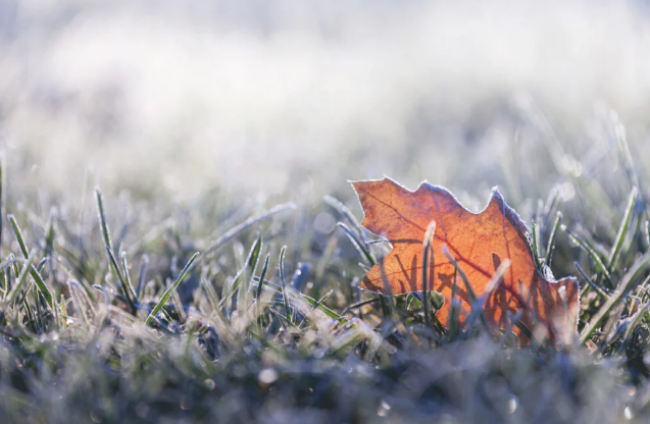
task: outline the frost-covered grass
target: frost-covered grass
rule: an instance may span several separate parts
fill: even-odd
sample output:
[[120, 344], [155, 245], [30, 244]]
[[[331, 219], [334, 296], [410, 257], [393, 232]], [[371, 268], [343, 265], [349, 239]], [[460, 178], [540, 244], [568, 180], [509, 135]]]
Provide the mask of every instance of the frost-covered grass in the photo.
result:
[[[179, 7], [177, 1], [53, 2], [18, 0], [0, 3], [0, 148], [3, 157], [0, 251], [0, 423], [142, 422], [168, 423], [547, 422], [585, 423], [647, 422], [650, 415], [648, 180], [650, 165], [647, 118], [650, 34], [646, 6], [641, 2], [526, 2], [414, 3], [409, 7], [373, 2], [330, 2], [327, 7], [305, 7], [301, 1], [272, 1], [252, 7], [196, 0]], [[519, 349], [509, 334], [486, 334], [479, 320], [454, 333], [425, 323], [422, 305], [413, 297], [383, 298], [356, 287], [373, 260], [385, 254], [390, 246], [358, 226], [362, 211], [347, 180], [382, 177], [384, 173], [413, 189], [423, 179], [449, 187], [469, 209], [480, 210], [494, 185], [535, 232], [534, 249], [557, 278], [575, 274], [582, 286], [581, 318], [574, 343], [558, 348], [542, 343]]]
[[[422, 305], [415, 298], [385, 298], [357, 289], [371, 258], [386, 253], [387, 246], [358, 226], [359, 212], [351, 190], [341, 181], [342, 203], [323, 191], [321, 201], [273, 202], [253, 206], [215, 188], [182, 205], [162, 196], [144, 201], [128, 196], [103, 195], [89, 187], [77, 205], [61, 204], [47, 193], [15, 192], [20, 172], [4, 173], [0, 335], [0, 422], [62, 423], [73, 422], [431, 422], [619, 422], [648, 419], [650, 388], [647, 383], [649, 258], [647, 192], [637, 170], [645, 160], [635, 161], [619, 123], [603, 122], [604, 133], [613, 137], [589, 169], [588, 153], [564, 151], [555, 164], [552, 149], [562, 147], [555, 140], [541, 143], [547, 155], [536, 155], [544, 178], [558, 183], [542, 200], [528, 195], [529, 182], [516, 198], [516, 186], [534, 180], [535, 165], [522, 167], [515, 158], [502, 169], [513, 204], [536, 229], [535, 247], [557, 276], [576, 274], [582, 281], [582, 314], [575, 343], [558, 349], [543, 343], [519, 349], [509, 335], [486, 334], [478, 320], [453, 333], [425, 324]], [[466, 195], [476, 206], [482, 201]], [[534, 142], [523, 150], [536, 151]]]

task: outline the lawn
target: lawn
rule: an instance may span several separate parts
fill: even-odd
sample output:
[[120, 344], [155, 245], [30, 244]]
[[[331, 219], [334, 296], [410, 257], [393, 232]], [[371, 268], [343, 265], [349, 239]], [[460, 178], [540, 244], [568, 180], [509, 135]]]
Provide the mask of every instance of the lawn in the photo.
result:
[[[646, 6], [609, 4], [527, 5], [520, 10], [484, 18], [493, 8], [473, 2], [475, 15], [458, 6], [416, 4], [402, 7], [364, 2], [304, 8], [296, 1], [251, 8], [199, 1], [178, 8], [170, 2], [126, 2], [38, 6], [27, 0], [0, 5], [0, 148], [2, 152], [0, 226], [0, 423], [464, 423], [590, 423], [647, 422], [650, 417], [650, 258], [648, 75], [649, 20]], [[486, 324], [479, 308], [459, 329], [436, 325], [436, 301], [424, 305], [419, 294], [378, 294], [359, 287], [368, 269], [390, 252], [390, 243], [359, 225], [364, 215], [350, 180], [379, 179], [386, 174], [414, 190], [422, 180], [448, 187], [471, 212], [484, 209], [494, 185], [525, 222], [539, 272], [557, 277], [575, 276], [581, 285], [578, 327], [567, 344], [538, 339], [519, 345], [516, 317], [501, 331]]]

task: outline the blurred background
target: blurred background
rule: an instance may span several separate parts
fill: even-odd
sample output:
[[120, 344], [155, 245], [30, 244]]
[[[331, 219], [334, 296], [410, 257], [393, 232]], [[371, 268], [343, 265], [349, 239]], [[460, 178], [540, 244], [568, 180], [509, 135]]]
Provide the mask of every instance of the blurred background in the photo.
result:
[[638, 172], [643, 175], [650, 151], [650, 5], [644, 1], [436, 1], [393, 2], [369, 0], [314, 2], [275, 0], [240, 2], [204, 0], [172, 1], [0, 0], [0, 147], [5, 155], [11, 187], [47, 192], [49, 197], [79, 199], [89, 186], [100, 185], [105, 193], [129, 191], [137, 199], [163, 198], [188, 202], [215, 188], [262, 203], [281, 198], [320, 200], [325, 193], [350, 198], [354, 195], [346, 180], [391, 176], [413, 189], [423, 179], [481, 199], [474, 207], [480, 207], [492, 186], [499, 185], [513, 204], [544, 197], [555, 187], [567, 201], [575, 195], [570, 178], [601, 178], [604, 185], [620, 170], [606, 158], [621, 153], [621, 139], [626, 138]]

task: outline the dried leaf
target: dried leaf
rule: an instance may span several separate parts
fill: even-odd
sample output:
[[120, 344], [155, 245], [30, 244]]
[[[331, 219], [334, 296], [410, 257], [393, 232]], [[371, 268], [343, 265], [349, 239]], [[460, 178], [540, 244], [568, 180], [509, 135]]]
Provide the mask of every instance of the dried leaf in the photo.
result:
[[[382, 180], [353, 182], [365, 214], [362, 225], [376, 234], [385, 236], [393, 247], [392, 251], [366, 274], [360, 287], [382, 293], [387, 283], [393, 295], [423, 290], [423, 242], [427, 228], [435, 220], [435, 230], [432, 243], [433, 260], [428, 262], [430, 267], [427, 289], [439, 292], [445, 297], [445, 303], [436, 316], [443, 325], [448, 326], [455, 267], [444, 252], [448, 251], [465, 273], [476, 296], [483, 299], [484, 314], [490, 322], [504, 329], [508, 324], [507, 311], [514, 315], [521, 310], [521, 322], [536, 333], [542, 328], [546, 337], [556, 341], [569, 342], [576, 331], [579, 308], [578, 300], [579, 288], [577, 280], [573, 276], [552, 282], [540, 274], [535, 265], [533, 254], [527, 236], [527, 228], [515, 211], [506, 205], [498, 191], [494, 190], [487, 206], [482, 212], [475, 214], [465, 209], [448, 190], [424, 182], [413, 193], [387, 177]], [[459, 281], [457, 294], [461, 301], [460, 322], [471, 313], [471, 300], [468, 292]], [[510, 264], [497, 284], [490, 284], [498, 268], [507, 258]]]

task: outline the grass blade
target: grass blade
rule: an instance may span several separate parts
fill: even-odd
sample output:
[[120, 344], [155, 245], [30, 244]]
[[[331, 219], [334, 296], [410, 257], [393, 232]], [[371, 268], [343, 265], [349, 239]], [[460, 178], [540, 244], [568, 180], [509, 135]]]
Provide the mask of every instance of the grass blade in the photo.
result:
[[532, 238], [532, 249], [535, 263], [537, 268], [540, 269], [543, 264], [542, 263], [540, 258], [539, 241], [539, 231], [535, 221], [533, 221], [531, 230]]
[[284, 301], [285, 313], [288, 318], [289, 315], [289, 306], [286, 287], [286, 277], [284, 265], [284, 261], [287, 248], [286, 245], [281, 248], [279, 259], [280, 276], [282, 289], [283, 301]]
[[607, 262], [608, 267], [611, 272], [614, 268], [615, 264], [628, 231], [636, 202], [638, 194], [638, 190], [635, 186], [629, 195], [628, 202], [623, 219], [618, 232]]
[[138, 280], [136, 288], [136, 293], [138, 298], [142, 298], [144, 294], [144, 283], [146, 276], [146, 272], [149, 261], [148, 255], [144, 255], [141, 261], [141, 265]]
[[467, 292], [470, 298], [472, 307], [472, 312], [478, 313], [479, 318], [483, 326], [489, 335], [489, 327], [487, 321], [483, 312], [482, 307], [475, 310], [478, 305], [477, 298], [473, 289], [466, 274], [458, 264], [456, 258], [453, 257], [446, 246], [443, 246], [443, 252], [445, 255], [454, 266], [464, 283]]
[[32, 251], [25, 263], [19, 275], [13, 288], [7, 297], [7, 302], [12, 303], [20, 291], [26, 280], [27, 275], [30, 269], [30, 265], [33, 261], [36, 255], [36, 251]]
[[374, 266], [377, 262], [376, 260], [369, 250], [368, 246], [360, 240], [358, 235], [353, 232], [348, 226], [340, 222], [336, 225], [343, 230], [350, 239], [359, 252], [363, 255], [370, 264]]
[[198, 252], [193, 255], [189, 261], [183, 269], [173, 284], [170, 285], [161, 297], [159, 301], [154, 307], [144, 323], [148, 326], [155, 316], [162, 308], [166, 303], [171, 296], [172, 292], [175, 291], [178, 286], [185, 278], [194, 265], [200, 255]]
[[552, 260], [553, 251], [554, 251], [557, 232], [561, 225], [562, 216], [562, 212], [557, 212], [555, 221], [549, 237], [546, 252], [545, 264], [550, 268]]
[[[583, 278], [598, 294], [606, 300], [609, 299], [609, 295], [604, 292], [602, 288], [597, 285], [586, 273], [577, 261], [576, 262], [575, 260], [574, 265], [576, 267]], [[584, 290], [581, 294], [582, 295], [584, 294]], [[587, 288], [588, 286], [584, 287]]]
[[105, 246], [114, 277], [116, 277], [118, 287], [126, 299], [127, 303], [133, 314], [137, 313], [137, 307], [131, 297], [129, 288], [127, 287], [127, 283], [120, 270], [114, 255], [112, 251], [109, 246]]
[[[422, 279], [423, 277], [423, 300], [425, 324], [428, 328], [430, 326], [429, 313], [429, 298], [428, 287], [430, 279], [433, 283], [435, 276], [435, 260], [433, 252], [432, 243], [436, 228], [436, 221], [431, 221], [427, 228], [423, 242], [423, 268], [422, 270], [423, 274]], [[431, 259], [429, 262], [429, 256]]]
[[599, 271], [605, 278], [608, 283], [610, 289], [613, 289], [614, 287], [609, 271], [607, 267], [603, 262], [599, 255], [583, 240], [569, 229], [564, 226], [564, 230], [570, 238], [584, 250], [591, 257]]
[[263, 286], [263, 282], [269, 265], [270, 255], [271, 254], [267, 254], [262, 268], [257, 287], [256, 294], [256, 302], [259, 302], [260, 300], [261, 295]]
[[[45, 283], [43, 279], [31, 262], [28, 265], [30, 274], [43, 294], [49, 306], [53, 308], [53, 300], [51, 292]], [[29, 253], [26, 246], [22, 232], [14, 216], [9, 214], [8, 218], [13, 230], [22, 253], [25, 259], [29, 259]]]
[[108, 249], [112, 249], [112, 244], [110, 234], [108, 228], [107, 221], [106, 221], [104, 208], [102, 195], [98, 187], [95, 190], [95, 194], [98, 211], [98, 215], [100, 223], [103, 238], [104, 242]]

